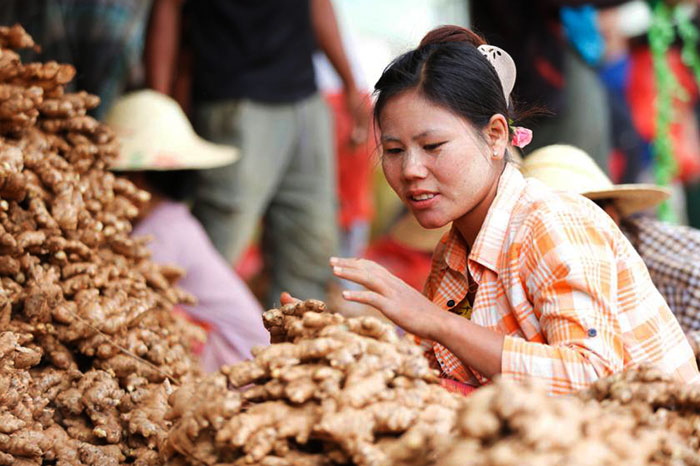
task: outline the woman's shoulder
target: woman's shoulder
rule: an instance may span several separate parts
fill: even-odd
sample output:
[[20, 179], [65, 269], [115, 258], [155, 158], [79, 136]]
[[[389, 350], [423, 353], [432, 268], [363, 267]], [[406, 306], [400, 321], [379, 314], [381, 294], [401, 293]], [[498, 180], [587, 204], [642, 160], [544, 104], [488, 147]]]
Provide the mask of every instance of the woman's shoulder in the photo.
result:
[[535, 236], [550, 235], [556, 238], [586, 241], [599, 239], [608, 242], [614, 242], [623, 237], [619, 229], [612, 219], [601, 209], [590, 200], [578, 194], [553, 190], [536, 180], [528, 179], [526, 187], [523, 191], [522, 198], [513, 213], [512, 222], [512, 238], [527, 236]]
[[528, 179], [523, 195], [522, 209], [529, 218], [541, 220], [560, 217], [576, 218], [586, 222], [602, 222], [606, 226], [614, 223], [610, 217], [591, 200], [581, 195], [574, 193], [554, 190], [535, 179]]

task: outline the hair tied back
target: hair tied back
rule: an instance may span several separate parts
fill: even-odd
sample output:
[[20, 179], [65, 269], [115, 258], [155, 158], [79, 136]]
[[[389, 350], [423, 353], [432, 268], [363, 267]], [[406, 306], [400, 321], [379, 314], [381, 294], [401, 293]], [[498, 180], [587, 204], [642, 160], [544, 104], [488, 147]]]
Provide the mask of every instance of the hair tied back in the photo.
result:
[[462, 27], [453, 25], [444, 26], [434, 29], [426, 34], [421, 41], [419, 45], [419, 48], [435, 45], [454, 42], [463, 42], [471, 44], [475, 47], [477, 47], [486, 43], [484, 39], [474, 32]]

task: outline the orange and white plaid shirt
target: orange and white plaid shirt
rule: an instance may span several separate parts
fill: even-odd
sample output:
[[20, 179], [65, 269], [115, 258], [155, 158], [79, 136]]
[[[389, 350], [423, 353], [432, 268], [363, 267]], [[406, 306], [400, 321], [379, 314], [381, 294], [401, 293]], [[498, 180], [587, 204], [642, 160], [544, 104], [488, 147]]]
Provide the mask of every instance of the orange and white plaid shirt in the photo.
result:
[[[497, 195], [469, 254], [465, 242], [454, 228], [443, 237], [434, 254], [431, 273], [424, 290], [429, 299], [446, 310], [452, 309], [466, 298], [468, 287], [467, 267], [477, 286], [471, 322], [505, 335], [501, 366], [502, 376], [518, 380], [530, 377], [541, 379], [552, 394], [565, 394], [581, 389], [598, 379], [638, 363], [651, 363], [686, 383], [700, 381], [696, 360], [680, 326], [652, 282], [642, 260], [611, 219], [589, 200], [574, 194], [556, 193], [535, 180], [525, 180], [515, 167], [508, 165], [500, 178]], [[436, 342], [422, 341], [446, 376], [465, 383], [488, 382], [487, 378], [463, 365], [448, 349]]]

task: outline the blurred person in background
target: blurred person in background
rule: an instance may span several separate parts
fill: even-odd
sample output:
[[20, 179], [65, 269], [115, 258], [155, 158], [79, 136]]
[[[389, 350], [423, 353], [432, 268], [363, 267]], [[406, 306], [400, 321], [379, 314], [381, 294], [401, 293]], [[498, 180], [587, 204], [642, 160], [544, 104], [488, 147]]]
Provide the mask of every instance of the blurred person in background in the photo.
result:
[[257, 300], [214, 247], [200, 224], [182, 201], [188, 193], [187, 184], [193, 179], [184, 171], [226, 166], [234, 162], [238, 156], [235, 148], [212, 144], [198, 137], [177, 103], [165, 95], [148, 90], [126, 95], [119, 99], [106, 118], [107, 123], [116, 131], [122, 145], [119, 157], [113, 164], [113, 169], [123, 173], [140, 188], [151, 193], [151, 199], [141, 211], [133, 231], [134, 235], [151, 235], [154, 239], [149, 245], [153, 261], [175, 265], [184, 269], [185, 275], [176, 285], [198, 298], [194, 306], [183, 306], [188, 316], [208, 329], [208, 338], [200, 356], [202, 367], [208, 372], [216, 370], [222, 365], [235, 363], [250, 358], [252, 346], [269, 344], [269, 335], [263, 326], [261, 316], [263, 311]]
[[191, 52], [192, 74], [192, 116], [197, 132], [210, 141], [238, 146], [242, 153], [238, 164], [199, 173], [193, 209], [219, 251], [229, 260], [235, 261], [249, 242], [259, 222], [263, 217], [262, 251], [270, 282], [266, 305], [272, 306], [283, 289], [303, 298], [324, 298], [330, 277], [326, 261], [337, 249], [336, 176], [330, 114], [316, 87], [312, 57], [317, 45], [327, 56], [342, 80], [346, 104], [352, 117], [353, 134], [360, 134], [367, 124], [366, 104], [356, 85], [342, 45], [330, 0], [305, 0], [238, 2], [227, 0], [196, 0], [185, 3], [186, 15], [182, 15], [183, 0], [155, 0], [146, 47], [146, 74], [149, 87], [168, 94], [172, 92], [180, 40], [181, 18], [187, 18], [187, 44]]
[[[553, 143], [567, 143], [585, 149], [606, 173], [611, 149], [608, 110], [605, 92], [590, 63], [600, 60], [599, 39], [591, 6], [609, 6], [623, 3], [623, 0], [595, 0], [583, 2], [575, 0], [534, 0], [530, 1], [510, 0], [476, 0], [470, 2], [472, 25], [489, 43], [508, 50], [515, 62], [518, 70], [518, 83], [514, 91], [514, 101], [542, 110], [544, 114], [532, 122], [533, 140], [525, 153]], [[569, 8], [585, 5], [584, 9]]]
[[25, 60], [46, 62], [52, 60], [73, 65], [77, 71], [75, 78], [67, 85], [67, 91], [84, 90], [100, 97], [101, 104], [89, 113], [97, 119], [102, 119], [114, 102], [127, 88], [133, 70], [137, 69], [142, 57], [145, 29], [152, 0], [1, 0], [0, 5], [0, 24], [20, 23], [41, 47], [40, 51], [21, 51]]
[[[616, 151], [610, 175], [614, 181], [629, 183], [653, 180], [655, 167], [653, 143], [657, 136], [658, 88], [647, 32], [653, 20], [651, 8], [646, 2], [640, 0], [599, 11], [599, 27], [605, 42], [605, 58], [600, 67], [600, 75], [608, 91], [612, 118], [611, 133]], [[672, 101], [673, 118], [670, 123], [669, 134], [673, 157], [677, 167], [676, 173], [671, 185], [673, 189], [672, 203], [675, 215], [681, 223], [686, 223], [686, 210], [690, 213], [696, 209], [697, 197], [690, 196], [686, 199], [683, 188], [700, 180], [700, 134], [694, 108], [699, 100], [697, 84], [692, 71], [684, 62], [681, 52], [681, 43], [678, 41], [670, 46], [665, 58], [672, 75], [679, 85]]]
[[[650, 144], [642, 138], [634, 124], [634, 120], [627, 96], [630, 90], [629, 77], [631, 67], [629, 35], [643, 33], [649, 20], [650, 12], [646, 2], [640, 0], [617, 7], [601, 9], [598, 14], [598, 25], [604, 44], [604, 52], [603, 59], [598, 68], [598, 72], [606, 90], [610, 119], [610, 134], [613, 150], [610, 161], [610, 177], [617, 182], [626, 183], [640, 182], [651, 175], [652, 156]], [[649, 68], [648, 73], [653, 73]]]
[[585, 152], [572, 146], [554, 145], [534, 151], [523, 163], [521, 169], [525, 176], [537, 179], [556, 190], [578, 193], [592, 200], [610, 216], [638, 252], [648, 269], [653, 283], [661, 293], [679, 322], [697, 355], [700, 347], [700, 230], [685, 226], [674, 225], [660, 221], [647, 213], [669, 197], [670, 190], [649, 184], [613, 184]]

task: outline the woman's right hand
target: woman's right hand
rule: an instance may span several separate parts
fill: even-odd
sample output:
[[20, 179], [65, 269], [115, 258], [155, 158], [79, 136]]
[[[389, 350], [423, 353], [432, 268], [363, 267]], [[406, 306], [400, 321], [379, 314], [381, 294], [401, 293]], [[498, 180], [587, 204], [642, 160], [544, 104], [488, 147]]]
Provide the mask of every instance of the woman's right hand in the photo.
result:
[[440, 308], [418, 291], [380, 265], [367, 259], [349, 258], [339, 258], [333, 257], [330, 262], [335, 276], [362, 285], [365, 290], [345, 290], [342, 294], [344, 299], [372, 306], [397, 325], [408, 332], [422, 338], [432, 340], [438, 340], [440, 331], [447, 316]]

